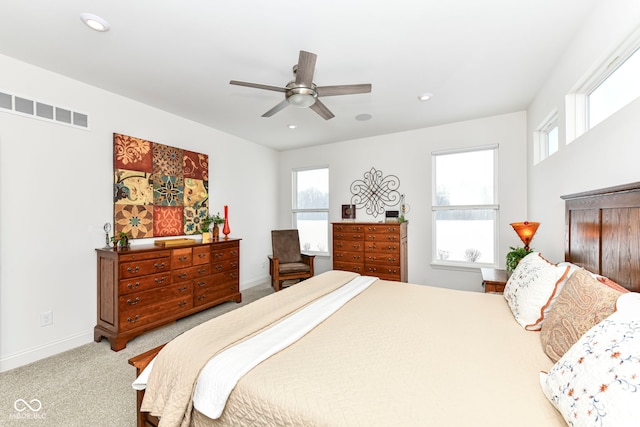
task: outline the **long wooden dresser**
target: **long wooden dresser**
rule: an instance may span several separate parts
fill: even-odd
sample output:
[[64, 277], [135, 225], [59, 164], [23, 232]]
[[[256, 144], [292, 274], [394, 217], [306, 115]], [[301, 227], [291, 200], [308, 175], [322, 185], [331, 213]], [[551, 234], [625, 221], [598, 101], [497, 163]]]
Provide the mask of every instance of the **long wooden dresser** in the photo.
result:
[[350, 271], [365, 275], [375, 276], [385, 280], [389, 280], [407, 282], [407, 233], [408, 223], [377, 223], [355, 222], [339, 222], [333, 224], [333, 269]]
[[149, 245], [137, 246], [125, 250], [97, 249], [97, 285], [98, 289], [97, 312], [97, 324], [94, 329], [94, 339], [97, 343], [104, 337], [109, 339], [112, 351], [124, 350], [128, 341], [150, 330], [227, 301], [241, 302], [241, 294], [239, 290], [239, 271], [240, 239], [228, 239], [208, 243], [169, 247], [161, 247]]

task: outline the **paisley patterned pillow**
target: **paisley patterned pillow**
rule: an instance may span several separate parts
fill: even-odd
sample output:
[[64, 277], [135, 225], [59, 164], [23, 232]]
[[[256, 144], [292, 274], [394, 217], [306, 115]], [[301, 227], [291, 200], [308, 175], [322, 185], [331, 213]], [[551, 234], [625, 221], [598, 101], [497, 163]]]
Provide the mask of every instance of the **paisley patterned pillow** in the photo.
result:
[[553, 264], [544, 259], [539, 252], [532, 252], [521, 260], [509, 279], [505, 287], [504, 296], [517, 322], [528, 330], [539, 330], [553, 300], [557, 296], [560, 287], [570, 270], [569, 266], [560, 267]]
[[579, 269], [572, 274], [558, 295], [543, 323], [540, 338], [545, 353], [555, 362], [586, 332], [592, 327], [610, 315], [615, 311], [615, 305], [618, 298], [623, 293], [607, 286], [594, 278], [590, 273], [583, 269]]
[[607, 318], [593, 327], [575, 343], [552, 368], [548, 374], [540, 373], [540, 381], [544, 394], [561, 413], [568, 425], [576, 427], [591, 426], [607, 427], [636, 426], [640, 419], [640, 293], [625, 293], [620, 296], [617, 303], [617, 311]]

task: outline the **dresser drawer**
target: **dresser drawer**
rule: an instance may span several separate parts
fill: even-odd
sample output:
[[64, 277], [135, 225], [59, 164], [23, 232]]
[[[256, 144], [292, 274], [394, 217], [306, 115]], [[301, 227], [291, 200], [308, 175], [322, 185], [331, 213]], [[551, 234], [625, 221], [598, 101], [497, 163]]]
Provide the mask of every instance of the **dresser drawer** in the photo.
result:
[[334, 224], [334, 232], [348, 232], [353, 233], [362, 232], [364, 228], [362, 225], [354, 224]]
[[343, 251], [360, 252], [364, 251], [364, 243], [361, 241], [352, 241], [338, 240], [334, 240], [333, 245], [334, 251]]
[[334, 261], [334, 269], [337, 270], [349, 271], [361, 274], [364, 272], [364, 264], [362, 263], [355, 263], [343, 262], [335, 260]]
[[224, 245], [214, 246], [212, 249], [212, 262], [216, 263], [215, 262], [239, 257], [239, 245], [230, 244], [228, 245]]
[[170, 258], [159, 258], [148, 260], [129, 262], [120, 264], [119, 272], [121, 278], [127, 278], [143, 276], [150, 274], [160, 273], [161, 272], [170, 270]]
[[362, 241], [363, 239], [363, 233], [341, 232], [336, 232], [333, 237], [335, 242], [336, 241], [344, 241], [348, 242], [357, 241]]
[[121, 263], [124, 262], [139, 261], [151, 259], [162, 258], [166, 258], [170, 257], [171, 252], [168, 250], [164, 250], [162, 251], [138, 252], [133, 252], [123, 251], [119, 252], [119, 260]]
[[347, 262], [362, 263], [365, 258], [363, 252], [348, 252], [334, 251], [334, 261], [339, 262]]
[[366, 264], [364, 275], [368, 275], [375, 276], [383, 280], [400, 281], [401, 275], [401, 271], [399, 266], [395, 267], [380, 265], [372, 265]]
[[218, 273], [231, 270], [237, 270], [239, 265], [239, 258], [231, 258], [224, 260], [218, 261], [214, 261], [211, 266], [211, 273]]
[[368, 264], [380, 264], [394, 266], [400, 266], [400, 258], [399, 254], [376, 253], [366, 254], [365, 261]]
[[172, 250], [171, 259], [172, 269], [177, 269], [192, 266], [192, 262], [193, 258], [192, 248], [181, 248]]
[[193, 265], [204, 265], [209, 263], [211, 258], [211, 250], [207, 245], [202, 247], [194, 247], [193, 250], [193, 262], [192, 260]]
[[189, 298], [193, 293], [192, 283], [188, 282], [184, 282], [179, 284], [165, 286], [161, 288], [138, 292], [119, 297], [119, 308], [121, 312], [138, 311], [155, 304], [161, 304], [167, 301], [175, 300], [177, 298]]
[[371, 242], [367, 242], [365, 251], [369, 254], [370, 253], [374, 254], [381, 253], [385, 253], [400, 254], [400, 243], [391, 243], [377, 242], [375, 243]]
[[159, 303], [126, 311], [120, 311], [119, 316], [119, 331], [125, 331], [140, 328], [152, 323], [159, 321], [166, 321], [171, 319], [181, 317], [181, 313], [189, 311], [193, 306], [192, 293], [184, 297], [180, 297], [172, 300], [163, 301]]
[[194, 306], [198, 306], [207, 304], [216, 301], [217, 299], [224, 298], [228, 296], [239, 292], [239, 285], [237, 284], [225, 283], [227, 284], [217, 284], [211, 287], [200, 289], [196, 289], [194, 293], [194, 298], [193, 302]]
[[387, 234], [391, 234], [400, 235], [401, 227], [399, 224], [373, 224], [365, 226], [365, 233]]
[[165, 286], [171, 283], [171, 276], [168, 271], [163, 273], [158, 274], [132, 278], [125, 280], [121, 280], [119, 283], [119, 293], [122, 295], [128, 294], [134, 292], [138, 292]]
[[381, 242], [383, 243], [388, 242], [399, 242], [401, 238], [399, 234], [379, 234], [366, 232], [365, 235], [365, 242]]
[[204, 277], [209, 275], [211, 270], [210, 270], [209, 266], [194, 266], [196, 267], [183, 268], [172, 272], [172, 283], [178, 283], [183, 281], [187, 281], [195, 279]]

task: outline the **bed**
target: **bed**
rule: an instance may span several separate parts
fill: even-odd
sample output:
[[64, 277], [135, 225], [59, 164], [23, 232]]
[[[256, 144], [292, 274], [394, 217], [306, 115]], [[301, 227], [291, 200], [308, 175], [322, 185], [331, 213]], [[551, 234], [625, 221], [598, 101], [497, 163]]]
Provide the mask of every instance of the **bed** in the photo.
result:
[[[557, 385], [584, 381], [589, 375], [566, 380], [567, 362], [576, 359], [575, 349], [584, 347], [581, 341], [610, 316], [616, 326], [625, 319], [616, 319], [635, 310], [633, 300], [615, 313], [618, 295], [636, 296], [640, 282], [638, 225], [640, 221], [640, 183], [565, 197], [567, 226], [565, 262], [556, 264], [546, 261], [541, 254], [532, 254], [518, 266], [502, 295], [457, 291], [443, 288], [373, 279], [342, 271], [330, 271], [199, 325], [165, 345], [132, 359], [144, 389], [138, 392], [138, 426], [207, 426], [272, 425], [321, 426], [392, 426], [564, 426], [567, 415], [589, 421], [595, 417], [601, 425], [621, 425], [627, 415], [597, 393], [597, 403], [582, 416], [579, 406], [590, 400]], [[598, 288], [598, 320], [592, 313], [568, 333], [546, 328], [546, 323], [566, 324], [566, 312], [560, 309], [570, 299], [567, 290]], [[640, 391], [629, 398], [628, 388], [636, 386], [632, 379], [622, 391], [610, 385], [617, 402], [637, 401]], [[267, 334], [275, 334], [288, 343], [269, 341], [265, 348], [249, 348], [255, 342], [266, 342]], [[303, 323], [290, 325], [288, 332], [276, 331], [299, 317]], [[633, 342], [624, 351], [639, 360]], [[310, 332], [291, 338], [291, 332], [306, 329]], [[536, 287], [527, 286], [534, 276]], [[618, 379], [629, 372], [616, 372]]]

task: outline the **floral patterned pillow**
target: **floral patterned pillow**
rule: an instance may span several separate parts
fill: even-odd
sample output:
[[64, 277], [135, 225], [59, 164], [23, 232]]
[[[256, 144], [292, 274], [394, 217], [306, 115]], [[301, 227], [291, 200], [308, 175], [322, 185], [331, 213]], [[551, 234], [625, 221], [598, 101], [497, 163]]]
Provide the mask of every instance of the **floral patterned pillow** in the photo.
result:
[[578, 340], [552, 368], [548, 374], [541, 372], [540, 381], [544, 394], [560, 412], [568, 424], [575, 427], [592, 426], [608, 427], [637, 426], [640, 422], [640, 293], [625, 293], [620, 296], [617, 303], [617, 311], [593, 327]]
[[540, 330], [545, 316], [558, 293], [568, 274], [570, 267], [566, 266], [561, 267], [553, 264], [544, 259], [539, 252], [532, 252], [521, 260], [509, 279], [505, 287], [504, 296], [517, 322], [527, 330]]

